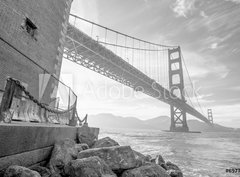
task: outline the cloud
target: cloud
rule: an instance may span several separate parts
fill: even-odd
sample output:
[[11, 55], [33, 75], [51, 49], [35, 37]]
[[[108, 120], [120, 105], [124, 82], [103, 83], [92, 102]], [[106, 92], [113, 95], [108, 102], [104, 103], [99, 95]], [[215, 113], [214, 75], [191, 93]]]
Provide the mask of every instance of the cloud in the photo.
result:
[[240, 91], [240, 86], [236, 86], [228, 88], [229, 90], [236, 91]]
[[225, 78], [227, 75], [229, 71], [229, 70], [226, 65], [225, 65], [217, 60], [214, 56], [210, 55], [203, 55], [199, 54], [196, 52], [192, 52], [185, 50], [184, 51], [183, 55], [190, 74], [193, 79], [205, 78], [206, 77], [210, 74], [212, 74], [219, 78]]
[[232, 2], [238, 4], [240, 4], [240, 0], [226, 0], [224, 1]]
[[173, 4], [173, 8], [172, 6], [174, 12], [176, 13], [177, 17], [179, 17], [183, 16], [183, 17], [187, 18], [187, 15], [192, 12], [195, 8], [194, 4], [195, 2], [195, 0], [175, 0], [177, 1]]
[[[94, 22], [97, 23], [99, 22], [99, 17], [98, 6], [97, 1], [93, 0], [83, 1], [85, 0], [74, 0], [72, 4], [70, 13], [86, 19]], [[92, 25], [92, 24], [82, 21], [84, 20], [77, 19], [71, 16], [70, 16], [69, 20], [70, 24], [71, 24], [77, 27], [86, 34], [91, 35], [92, 30], [95, 38], [98, 35], [99, 31], [98, 31], [99, 29], [95, 27], [95, 29]], [[89, 13], [90, 12], [92, 13]]]
[[205, 18], [207, 18], [208, 17], [204, 11], [201, 11], [200, 13], [200, 17], [201, 16]]
[[218, 47], [218, 43], [214, 42], [216, 43], [212, 43], [210, 48], [212, 49], [216, 49]]

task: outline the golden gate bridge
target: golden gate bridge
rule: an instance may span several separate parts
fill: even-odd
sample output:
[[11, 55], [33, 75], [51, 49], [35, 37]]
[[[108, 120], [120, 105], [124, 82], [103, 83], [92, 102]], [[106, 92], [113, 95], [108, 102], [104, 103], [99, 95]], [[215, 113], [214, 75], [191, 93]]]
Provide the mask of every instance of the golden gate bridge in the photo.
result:
[[[194, 86], [189, 74], [180, 46], [170, 46], [153, 43], [119, 32], [85, 19], [74, 15], [70, 15], [65, 42], [64, 53], [64, 58], [85, 67], [98, 73], [132, 88], [136, 91], [140, 91], [150, 96], [170, 105], [171, 119], [171, 124], [170, 131], [189, 131], [186, 115], [187, 113], [205, 122], [210, 125], [214, 122], [205, 115], [199, 102], [198, 97], [194, 90]], [[187, 91], [190, 87], [191, 95]]]

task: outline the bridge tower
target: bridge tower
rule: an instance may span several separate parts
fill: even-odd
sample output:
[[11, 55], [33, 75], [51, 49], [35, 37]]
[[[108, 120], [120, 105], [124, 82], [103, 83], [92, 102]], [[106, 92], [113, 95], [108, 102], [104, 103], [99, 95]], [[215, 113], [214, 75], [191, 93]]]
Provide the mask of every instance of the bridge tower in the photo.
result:
[[211, 124], [213, 124], [213, 120], [212, 109], [208, 109], [208, 120], [209, 120]]
[[[180, 47], [176, 47], [178, 48], [170, 49], [168, 51], [169, 71], [169, 85], [170, 91], [172, 94], [179, 95], [180, 99], [182, 99], [185, 103], [186, 101], [184, 93], [184, 80], [183, 75], [182, 58], [181, 51]], [[170, 104], [171, 122], [170, 131], [175, 132], [188, 132], [189, 130], [187, 123], [186, 116], [186, 111], [184, 111], [180, 108]]]

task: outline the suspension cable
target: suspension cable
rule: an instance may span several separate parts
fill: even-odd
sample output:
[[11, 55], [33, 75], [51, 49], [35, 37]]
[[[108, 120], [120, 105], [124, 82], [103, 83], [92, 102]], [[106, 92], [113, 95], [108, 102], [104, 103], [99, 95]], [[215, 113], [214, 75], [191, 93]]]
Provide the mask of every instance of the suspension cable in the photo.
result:
[[[187, 72], [188, 78], [189, 76], [190, 84], [192, 85], [192, 89], [194, 89], [193, 83], [189, 74], [189, 72], [186, 66], [185, 60], [182, 54], [181, 55], [181, 56], [183, 60], [184, 65]], [[202, 113], [203, 115], [204, 113], [202, 107], [199, 102], [198, 98], [194, 90], [193, 92], [195, 97], [197, 101], [199, 107]]]
[[112, 29], [106, 27], [98, 24], [89, 20], [83, 18], [73, 14], [71, 14], [69, 15], [84, 21], [95, 25], [99, 27], [108, 29], [108, 30], [113, 32], [116, 33], [120, 34], [121, 35], [126, 36], [135, 40], [140, 40], [142, 42], [146, 42], [146, 43], [158, 46], [169, 48], [175, 48], [178, 46], [171, 46], [158, 44], [150, 42], [134, 37], [128, 35]]

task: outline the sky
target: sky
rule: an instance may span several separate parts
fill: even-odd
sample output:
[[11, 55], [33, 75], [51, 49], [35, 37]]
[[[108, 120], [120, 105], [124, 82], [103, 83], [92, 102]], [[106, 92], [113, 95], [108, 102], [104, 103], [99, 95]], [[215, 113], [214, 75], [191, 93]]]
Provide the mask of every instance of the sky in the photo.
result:
[[[71, 13], [126, 34], [157, 43], [172, 45], [180, 45], [191, 77], [194, 84], [198, 90], [198, 97], [203, 110], [206, 114], [208, 108], [213, 109], [214, 122], [227, 126], [240, 128], [240, 61], [239, 57], [240, 51], [240, 0], [136, 0], [130, 0], [126, 1], [118, 0], [74, 0], [71, 9]], [[78, 98], [78, 112], [81, 117], [87, 114], [110, 113], [121, 116], [131, 116], [143, 119], [148, 119], [163, 115], [170, 115], [169, 106], [155, 99], [140, 93], [136, 93], [129, 88], [98, 74], [63, 59], [61, 74], [62, 79], [66, 84], [70, 85], [77, 94]]]

